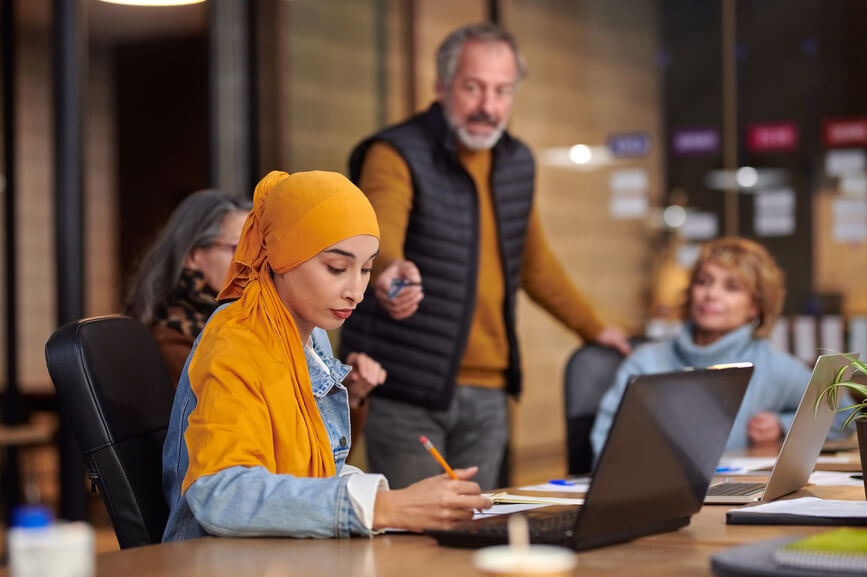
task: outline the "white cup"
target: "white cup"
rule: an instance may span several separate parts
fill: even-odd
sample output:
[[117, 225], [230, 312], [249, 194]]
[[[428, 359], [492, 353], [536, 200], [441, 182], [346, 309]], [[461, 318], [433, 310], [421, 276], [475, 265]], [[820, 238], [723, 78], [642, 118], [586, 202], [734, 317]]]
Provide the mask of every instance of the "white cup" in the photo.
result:
[[93, 577], [95, 561], [93, 528], [83, 522], [66, 523], [62, 522], [43, 527], [14, 527], [9, 530], [8, 538], [10, 569], [9, 576], [14, 577]]
[[481, 549], [473, 555], [474, 566], [484, 575], [490, 577], [565, 577], [572, 575], [577, 564], [577, 556], [572, 550], [562, 547], [542, 545], [531, 545], [525, 548], [504, 545]]

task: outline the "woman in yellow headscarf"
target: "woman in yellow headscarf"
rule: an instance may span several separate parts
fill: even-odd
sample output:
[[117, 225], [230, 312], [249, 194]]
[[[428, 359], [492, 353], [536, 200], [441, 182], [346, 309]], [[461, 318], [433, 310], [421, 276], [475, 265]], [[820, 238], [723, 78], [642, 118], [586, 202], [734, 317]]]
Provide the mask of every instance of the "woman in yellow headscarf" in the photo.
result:
[[282, 535], [304, 537], [366, 535], [388, 526], [417, 530], [440, 527], [471, 517], [474, 509], [491, 506], [471, 479], [476, 469], [457, 470], [457, 481], [440, 474], [401, 490], [389, 491], [384, 476], [365, 474], [344, 462], [350, 446], [347, 392], [341, 382], [350, 369], [334, 359], [324, 330], [339, 327], [362, 299], [379, 245], [379, 229], [374, 211], [363, 194], [342, 175], [324, 172], [284, 173], [275, 171], [266, 176], [255, 189], [253, 209], [244, 225], [240, 243], [219, 300], [234, 300], [214, 313], [191, 352], [179, 384], [163, 454], [163, 483], [171, 510], [163, 541], [184, 539], [208, 534], [232, 536]]

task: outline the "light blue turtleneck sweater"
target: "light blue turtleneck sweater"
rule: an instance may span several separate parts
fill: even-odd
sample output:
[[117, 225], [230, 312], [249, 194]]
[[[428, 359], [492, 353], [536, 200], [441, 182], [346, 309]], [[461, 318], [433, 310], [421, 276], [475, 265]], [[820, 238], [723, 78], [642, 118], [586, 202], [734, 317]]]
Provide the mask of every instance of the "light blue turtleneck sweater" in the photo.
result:
[[[643, 345], [635, 350], [620, 366], [612, 386], [602, 398], [591, 434], [591, 441], [596, 458], [600, 454], [628, 381], [634, 375], [677, 371], [688, 367], [703, 368], [716, 364], [736, 362], [751, 362], [754, 366], [754, 372], [726, 445], [726, 449], [742, 448], [748, 446], [747, 424], [756, 413], [768, 411], [776, 414], [785, 433], [789, 428], [812, 373], [796, 358], [773, 349], [767, 340], [753, 337], [753, 325], [749, 324], [730, 332], [707, 346], [697, 346], [693, 340], [693, 325], [688, 323], [674, 340]], [[831, 435], [840, 436], [841, 419], [836, 419]]]

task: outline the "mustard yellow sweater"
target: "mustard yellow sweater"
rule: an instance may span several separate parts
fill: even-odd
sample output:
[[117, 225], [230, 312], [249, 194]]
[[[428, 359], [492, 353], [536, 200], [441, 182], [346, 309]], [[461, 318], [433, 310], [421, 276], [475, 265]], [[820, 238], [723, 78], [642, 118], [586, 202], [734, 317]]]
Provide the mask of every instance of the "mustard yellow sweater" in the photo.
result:
[[[459, 155], [462, 164], [473, 178], [479, 197], [479, 263], [476, 302], [468, 340], [457, 378], [457, 384], [499, 388], [505, 387], [509, 351], [503, 311], [504, 285], [497, 228], [490, 188], [491, 150], [473, 151], [461, 149]], [[367, 151], [359, 183], [376, 211], [381, 231], [380, 253], [374, 264], [373, 283], [385, 267], [394, 260], [404, 258], [403, 249], [413, 198], [410, 171], [404, 160], [392, 146], [383, 142], [376, 142]], [[534, 203], [529, 219], [522, 272], [521, 286], [532, 299], [565, 325], [587, 340], [593, 340], [604, 327], [555, 257], [542, 231]]]

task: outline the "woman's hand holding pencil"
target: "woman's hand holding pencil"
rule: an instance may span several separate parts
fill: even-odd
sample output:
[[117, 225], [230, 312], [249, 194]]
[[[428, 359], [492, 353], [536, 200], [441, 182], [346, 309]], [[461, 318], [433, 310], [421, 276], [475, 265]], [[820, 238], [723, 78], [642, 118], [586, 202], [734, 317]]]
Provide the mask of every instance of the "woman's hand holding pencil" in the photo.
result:
[[439, 463], [450, 477], [451, 478], [456, 480], [458, 478], [452, 469], [426, 436], [422, 435], [419, 440], [422, 444]]
[[404, 489], [378, 492], [374, 507], [374, 529], [390, 527], [420, 532], [425, 529], [449, 529], [458, 522], [472, 519], [475, 510], [488, 508], [492, 506], [491, 500], [481, 495], [481, 491], [477, 483], [469, 481], [477, 472], [477, 467], [462, 469], [452, 469], [426, 438], [422, 437], [425, 446], [444, 468], [446, 473], [424, 479]]

